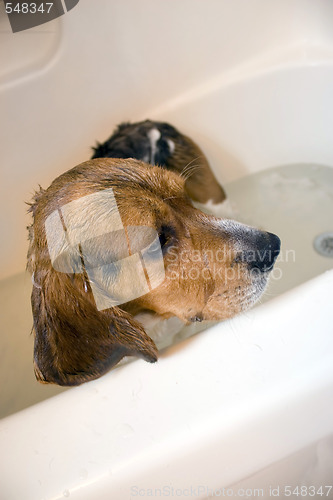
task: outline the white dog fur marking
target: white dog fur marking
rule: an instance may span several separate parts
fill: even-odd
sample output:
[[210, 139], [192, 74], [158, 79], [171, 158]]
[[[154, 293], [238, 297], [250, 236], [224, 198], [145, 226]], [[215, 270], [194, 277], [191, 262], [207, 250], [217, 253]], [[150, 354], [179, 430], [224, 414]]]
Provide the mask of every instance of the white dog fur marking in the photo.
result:
[[156, 128], [152, 128], [147, 134], [148, 137], [150, 141], [151, 150], [150, 163], [154, 164], [155, 162], [155, 156], [157, 148], [156, 145], [158, 140], [160, 139], [161, 135], [160, 131]]
[[173, 154], [175, 150], [175, 144], [172, 140], [168, 139], [167, 138], [167, 143], [169, 147], [171, 155], [172, 154]]

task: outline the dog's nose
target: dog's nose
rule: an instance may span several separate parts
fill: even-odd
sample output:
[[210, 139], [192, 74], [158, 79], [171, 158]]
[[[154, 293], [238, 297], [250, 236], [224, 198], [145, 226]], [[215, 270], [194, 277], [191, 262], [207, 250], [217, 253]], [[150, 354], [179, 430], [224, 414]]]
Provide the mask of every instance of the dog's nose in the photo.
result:
[[273, 267], [276, 260], [280, 252], [280, 248], [281, 244], [279, 237], [272, 233], [266, 232], [261, 232], [259, 236], [256, 237], [255, 242], [255, 249], [250, 252], [246, 252], [246, 257], [245, 259], [248, 263], [251, 270], [253, 269], [257, 270], [261, 272], [266, 272], [270, 271]]
[[256, 231], [251, 233], [251, 237], [247, 236], [244, 250], [237, 255], [235, 261], [247, 263], [250, 270], [254, 270], [258, 272], [267, 272], [271, 270], [280, 252], [280, 247], [281, 243], [279, 238], [275, 234], [261, 231]]

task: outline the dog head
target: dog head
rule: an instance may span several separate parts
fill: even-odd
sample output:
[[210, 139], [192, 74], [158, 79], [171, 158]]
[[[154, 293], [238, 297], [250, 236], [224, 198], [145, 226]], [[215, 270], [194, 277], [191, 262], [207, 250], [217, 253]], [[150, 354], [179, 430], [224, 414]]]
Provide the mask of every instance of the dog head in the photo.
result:
[[144, 311], [154, 312], [164, 318], [176, 316], [186, 322], [229, 318], [253, 305], [263, 292], [280, 248], [280, 242], [277, 236], [238, 223], [209, 216], [194, 208], [184, 188], [184, 179], [176, 173], [132, 159], [109, 159], [103, 158], [86, 162], [61, 175], [45, 190], [37, 192], [30, 209], [33, 215], [33, 223], [29, 230], [28, 268], [33, 276], [32, 304], [34, 323], [35, 346], [34, 351], [36, 378], [43, 382], [52, 382], [61, 385], [74, 385], [99, 377], [125, 356], [139, 356], [150, 362], [157, 361], [157, 347], [133, 316]]
[[182, 175], [185, 180], [185, 189], [191, 199], [202, 204], [209, 202], [216, 204], [223, 202], [227, 198], [223, 188], [218, 182], [203, 152], [195, 142], [168, 123], [148, 120], [135, 123], [124, 123], [118, 126], [110, 138], [102, 144], [98, 143], [94, 150], [93, 159], [105, 157], [116, 158], [134, 158], [163, 167]]

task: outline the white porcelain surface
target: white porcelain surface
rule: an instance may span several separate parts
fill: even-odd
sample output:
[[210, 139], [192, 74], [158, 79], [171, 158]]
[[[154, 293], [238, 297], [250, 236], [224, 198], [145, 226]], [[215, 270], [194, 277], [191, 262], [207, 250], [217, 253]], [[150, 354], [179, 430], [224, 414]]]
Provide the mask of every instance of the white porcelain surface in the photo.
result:
[[[90, 157], [95, 140], [105, 140], [118, 122], [149, 117], [169, 120], [197, 140], [207, 154], [219, 178], [225, 182], [273, 165], [308, 162], [333, 166], [333, 155], [330, 132], [333, 128], [332, 91], [333, 77], [333, 3], [329, 0], [232, 0], [180, 0], [169, 5], [153, 0], [98, 0], [98, 4], [89, 0], [81, 0], [75, 8], [54, 22], [61, 24], [61, 39], [55, 53], [37, 72], [32, 66], [23, 79], [0, 82], [0, 104], [2, 123], [0, 138], [2, 195], [0, 199], [1, 235], [6, 244], [0, 247], [0, 278], [25, 270], [26, 235], [23, 229], [30, 220], [26, 213], [24, 202], [29, 200], [40, 183], [45, 188], [59, 174]], [[15, 34], [7, 33], [0, 37], [4, 68], [11, 64], [11, 48]], [[26, 63], [26, 42], [24, 36], [15, 53], [18, 63]], [[43, 29], [56, 29], [52, 22]]]
[[[9, 71], [11, 62], [2, 55], [7, 73], [0, 83], [2, 176], [0, 274], [5, 279], [1, 284], [1, 365], [2, 403], [13, 412], [59, 391], [33, 382], [31, 323], [29, 300], [30, 282], [23, 273], [27, 246], [25, 228], [28, 222], [23, 201], [28, 201], [39, 183], [45, 188], [57, 174], [88, 158], [95, 140], [104, 140], [119, 121], [150, 117], [169, 121], [197, 140], [207, 155], [221, 183], [230, 182], [277, 165], [302, 164], [333, 166], [332, 132], [333, 128], [333, 3], [329, 0], [232, 0], [178, 0], [177, 5], [151, 0], [98, 1], [81, 0], [76, 8], [56, 22], [62, 27], [53, 30], [62, 37], [50, 52], [38, 52], [24, 75]], [[116, 369], [100, 379], [54, 396], [0, 421], [0, 497], [7, 500], [106, 499], [150, 498], [147, 490], [172, 486], [188, 498], [185, 492], [190, 487], [264, 486], [267, 500], [271, 483], [318, 485], [332, 481], [333, 389], [333, 271], [320, 272], [318, 276], [233, 320], [218, 325], [166, 349], [155, 366], [138, 360]], [[1, 48], [13, 42], [1, 33]], [[205, 489], [196, 498], [208, 497]], [[24, 67], [18, 57], [15, 68]]]
[[332, 434], [333, 418], [332, 392], [333, 388], [333, 344], [331, 295], [333, 284], [332, 270], [242, 316], [210, 329], [168, 349], [155, 366], [139, 360], [117, 369], [98, 380], [71, 390], [0, 421], [2, 491], [6, 500], [47, 498], [60, 500], [68, 491], [73, 499], [124, 499], [136, 497], [134, 488], [157, 488], [167, 485], [182, 489], [203, 484], [215, 489], [229, 485]]

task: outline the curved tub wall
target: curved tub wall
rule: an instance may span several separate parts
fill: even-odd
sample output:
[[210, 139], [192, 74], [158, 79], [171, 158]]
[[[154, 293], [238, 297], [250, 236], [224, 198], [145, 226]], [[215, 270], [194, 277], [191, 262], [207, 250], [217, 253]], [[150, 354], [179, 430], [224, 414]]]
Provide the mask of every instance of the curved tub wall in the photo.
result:
[[[195, 139], [205, 151], [220, 182], [229, 183], [278, 165], [302, 164], [333, 165], [331, 133], [333, 126], [332, 92], [333, 78], [333, 3], [329, 0], [272, 0], [269, 6], [262, 0], [208, 0], [180, 0], [176, 11], [152, 0], [114, 2], [99, 0], [99, 11], [93, 1], [81, 0], [76, 8], [59, 20], [61, 39], [53, 38], [54, 45], [38, 59], [42, 67], [37, 67], [23, 80], [10, 80], [10, 71], [0, 89], [2, 116], [5, 124], [0, 139], [3, 164], [2, 237], [6, 243], [0, 250], [1, 284], [2, 331], [1, 372], [4, 401], [13, 412], [43, 399], [50, 398], [0, 421], [1, 479], [0, 491], [6, 500], [75, 498], [84, 499], [137, 498], [139, 492], [171, 485], [184, 493], [190, 486], [206, 486], [212, 490], [229, 486], [283, 484], [326, 484], [332, 479], [333, 393], [333, 325], [332, 307], [333, 271], [318, 270], [317, 277], [301, 285], [281, 294], [242, 316], [219, 325], [164, 350], [158, 365], [149, 365], [139, 360], [118, 368], [98, 380], [49, 398], [61, 389], [38, 385], [33, 379], [31, 363], [32, 342], [29, 297], [31, 282], [23, 274], [27, 244], [24, 229], [28, 222], [22, 200], [29, 200], [38, 183], [45, 187], [61, 172], [88, 158], [95, 139], [104, 140], [118, 122], [149, 117], [169, 121]], [[205, 489], [196, 497], [205, 499], [210, 495]], [[8, 35], [1, 33], [3, 47]]]
[[[333, 165], [330, 133], [332, 129], [331, 90], [333, 50], [333, 3], [329, 0], [272, 0], [269, 5], [262, 0], [207, 0], [180, 0], [175, 8], [166, 9], [163, 3], [147, 0], [99, 1], [97, 6], [88, 0], [81, 0], [76, 7], [58, 20], [61, 38], [55, 54], [50, 51], [47, 63], [37, 72], [33, 67], [24, 80], [0, 83], [0, 105], [3, 124], [0, 137], [3, 178], [2, 182], [1, 213], [6, 214], [2, 221], [2, 237], [8, 244], [0, 247], [0, 278], [25, 270], [26, 233], [16, 228], [23, 228], [30, 222], [22, 201], [29, 201], [39, 183], [45, 188], [58, 175], [89, 157], [95, 141], [107, 139], [115, 125], [121, 121], [140, 119], [148, 116], [169, 119], [201, 144], [223, 183], [272, 165], [306, 162]], [[21, 34], [10, 34], [8, 29], [0, 34], [4, 54], [10, 54], [10, 43]], [[24, 58], [26, 41], [23, 36], [19, 49]], [[44, 29], [55, 29], [52, 23]]]

